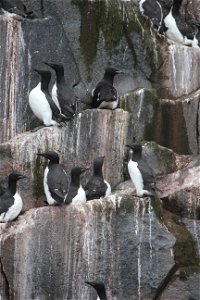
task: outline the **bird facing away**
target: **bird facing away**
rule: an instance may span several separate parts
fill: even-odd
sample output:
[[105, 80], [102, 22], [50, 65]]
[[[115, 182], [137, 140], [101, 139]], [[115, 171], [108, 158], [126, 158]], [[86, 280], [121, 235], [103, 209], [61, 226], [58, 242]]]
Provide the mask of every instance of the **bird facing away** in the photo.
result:
[[104, 78], [98, 83], [96, 87], [92, 92], [92, 108], [101, 108], [112, 109], [112, 110], [117, 108], [118, 104], [117, 90], [113, 87], [114, 76], [123, 72], [115, 68], [109, 67], [105, 69]]
[[58, 154], [54, 151], [45, 151], [47, 152], [37, 154], [38, 156], [42, 156], [48, 159], [49, 163], [46, 167], [44, 172], [43, 183], [44, 190], [48, 204], [50, 205], [61, 204], [64, 202], [64, 198], [68, 190], [69, 184], [69, 182], [67, 174], [63, 167], [59, 164], [59, 158]]
[[96, 291], [98, 296], [97, 300], [107, 300], [106, 291], [105, 286], [103, 282], [95, 282], [87, 281], [84, 283], [86, 283], [93, 287]]
[[163, 33], [164, 29], [163, 14], [163, 10], [161, 4], [156, 0], [140, 0], [139, 5], [140, 12], [144, 15], [150, 18], [151, 21], [156, 29], [159, 33]]
[[198, 43], [196, 36], [199, 31], [199, 28], [194, 24], [190, 24], [186, 22], [185, 18], [180, 15], [180, 9], [182, 2], [182, 0], [174, 0], [171, 8], [168, 14], [164, 19], [165, 28], [165, 33], [168, 38], [176, 42], [186, 45], [191, 46], [195, 48], [199, 48]]
[[104, 197], [107, 196], [111, 194], [111, 187], [109, 183], [105, 180], [104, 179], [102, 169], [104, 161], [104, 157], [102, 156], [103, 157], [98, 157], [94, 160], [93, 167], [93, 174], [91, 178], [89, 180], [85, 187], [87, 202], [88, 200], [99, 199], [100, 197]]
[[75, 204], [81, 202], [86, 202], [86, 196], [85, 191], [82, 186], [81, 183], [80, 179], [80, 175], [85, 172], [89, 168], [74, 167], [71, 171], [71, 181], [68, 192], [67, 193], [64, 200], [65, 204], [69, 204], [71, 203]]
[[[59, 109], [54, 102], [51, 97], [48, 91], [49, 81], [50, 83], [51, 77], [51, 73], [48, 71], [35, 69], [35, 70], [41, 77], [41, 82], [38, 83], [36, 87], [32, 89], [29, 95], [29, 104], [31, 109], [36, 117], [42, 121], [43, 121], [44, 125], [48, 126], [55, 125], [59, 125], [58, 122], [61, 121], [60, 117], [60, 113]], [[54, 117], [57, 121], [57, 122], [51, 118], [53, 118]]]
[[55, 71], [56, 75], [56, 81], [52, 89], [52, 97], [55, 102], [59, 105], [62, 115], [65, 116], [65, 120], [69, 120], [76, 114], [77, 108], [77, 98], [74, 92], [73, 87], [76, 85], [69, 86], [64, 76], [64, 68], [63, 64], [59, 63], [51, 63], [43, 62], [50, 67]]
[[142, 157], [142, 146], [139, 144], [132, 144], [130, 145], [125, 145], [130, 149], [129, 153], [130, 157], [128, 164], [128, 171], [132, 181], [136, 189], [137, 196], [142, 197], [150, 195], [151, 196], [155, 195], [155, 178], [153, 174], [152, 170], [146, 162]]
[[20, 174], [15, 172], [14, 172], [9, 175], [8, 180], [8, 187], [5, 191], [0, 197], [0, 222], [8, 222], [14, 220], [20, 213], [22, 209], [23, 203], [20, 195], [17, 190], [17, 181], [26, 177], [26, 176]]

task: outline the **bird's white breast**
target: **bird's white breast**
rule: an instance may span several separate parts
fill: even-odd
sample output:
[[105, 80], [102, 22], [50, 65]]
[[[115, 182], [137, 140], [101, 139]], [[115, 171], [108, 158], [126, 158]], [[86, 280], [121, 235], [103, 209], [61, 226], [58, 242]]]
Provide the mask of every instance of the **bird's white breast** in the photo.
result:
[[184, 44], [184, 38], [180, 31], [179, 30], [177, 26], [175, 18], [172, 16], [171, 9], [169, 13], [165, 18], [164, 21], [166, 27], [168, 28], [166, 32], [167, 37], [172, 40], [176, 42], [178, 42]]
[[111, 193], [111, 187], [109, 183], [105, 180], [104, 181], [107, 186], [107, 189], [105, 195], [105, 197], [109, 196]]
[[47, 126], [54, 125], [56, 122], [52, 120], [52, 111], [48, 102], [46, 98], [44, 93], [41, 90], [41, 83], [40, 83], [33, 89], [32, 89], [29, 95], [29, 104], [31, 108], [31, 109], [37, 118], [41, 120]]
[[50, 192], [49, 189], [47, 182], [47, 178], [49, 170], [48, 166], [45, 168], [43, 182], [44, 190], [48, 204], [51, 205], [53, 205], [57, 203], [52, 197]]
[[140, 0], [139, 7], [140, 12], [143, 14], [144, 13], [143, 4], [146, 0]]
[[61, 111], [61, 110], [58, 99], [57, 92], [57, 86], [56, 82], [53, 86], [51, 93], [52, 94], [52, 98], [54, 102], [60, 111]]
[[136, 189], [137, 195], [140, 195], [142, 192], [144, 187], [143, 180], [140, 170], [138, 168], [138, 163], [131, 160], [130, 160], [128, 164], [128, 168], [129, 174], [134, 185]]
[[100, 108], [112, 109], [113, 110], [117, 108], [118, 104], [118, 99], [115, 100], [117, 101], [110, 101], [106, 102], [108, 101], [104, 101], [99, 105], [99, 109]]
[[6, 213], [1, 214], [0, 221], [2, 222], [6, 222], [14, 220], [20, 213], [22, 209], [23, 203], [20, 195], [17, 191], [13, 197], [14, 197], [14, 202], [12, 206], [10, 207]]
[[83, 186], [80, 186], [77, 192], [77, 195], [72, 199], [72, 203], [74, 204], [82, 202], [86, 202], [86, 197], [85, 190], [81, 187]]

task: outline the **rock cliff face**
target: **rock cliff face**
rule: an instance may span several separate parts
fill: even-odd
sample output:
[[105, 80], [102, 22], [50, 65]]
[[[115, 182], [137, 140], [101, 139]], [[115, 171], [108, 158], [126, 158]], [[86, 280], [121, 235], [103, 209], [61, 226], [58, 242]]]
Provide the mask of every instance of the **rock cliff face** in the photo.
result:
[[[200, 141], [200, 78], [199, 74], [200, 50], [191, 48], [174, 43], [154, 32], [150, 23], [138, 11], [138, 1], [133, 1], [23, 0], [28, 9], [34, 11], [35, 18], [20, 20], [7, 16], [0, 16], [1, 29], [0, 68], [0, 187], [7, 187], [6, 177], [14, 168], [29, 177], [18, 185], [24, 202], [23, 213], [12, 224], [1, 225], [0, 246], [0, 300], [53, 300], [89, 300], [96, 299], [95, 292], [83, 284], [85, 280], [100, 280], [105, 282], [108, 300], [153, 299], [200, 299], [200, 266], [199, 257], [200, 223], [200, 168], [199, 163]], [[111, 184], [114, 193], [107, 198], [91, 201], [85, 204], [53, 207], [46, 206], [42, 182], [45, 160], [35, 154], [48, 149], [57, 151], [68, 174], [74, 165], [91, 166], [94, 158], [105, 154], [104, 176]], [[41, 124], [33, 115], [28, 105], [28, 95], [39, 79], [33, 68], [46, 68], [43, 61], [58, 61], [64, 63], [66, 80], [71, 84], [78, 83], [75, 89], [77, 95], [83, 102], [78, 103], [79, 114], [61, 128], [54, 127], [38, 128]], [[159, 197], [139, 199], [127, 175], [127, 151], [125, 145], [135, 140], [143, 142], [143, 153], [158, 178]], [[114, 84], [120, 95], [120, 107], [114, 111], [88, 108], [91, 90], [100, 79], [107, 64], [123, 70], [126, 74], [116, 77]], [[197, 0], [188, 2], [184, 0], [180, 12], [195, 21], [199, 21], [197, 12], [200, 6]], [[161, 0], [167, 6], [173, 1]], [[51, 86], [55, 78], [53, 74]]]

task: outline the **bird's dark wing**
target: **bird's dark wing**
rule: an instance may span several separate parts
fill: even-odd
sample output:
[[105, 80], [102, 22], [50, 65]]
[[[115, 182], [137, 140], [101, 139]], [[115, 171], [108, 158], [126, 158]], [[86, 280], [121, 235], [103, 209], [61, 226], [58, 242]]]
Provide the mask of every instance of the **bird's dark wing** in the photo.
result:
[[77, 195], [77, 187], [71, 184], [69, 188], [69, 190], [65, 198], [65, 204], [69, 204], [71, 203], [73, 198]]
[[44, 91], [43, 91], [45, 94], [45, 96], [49, 104], [52, 111], [52, 114], [54, 118], [58, 123], [62, 121], [65, 121], [64, 117], [63, 119], [59, 109], [53, 100], [51, 96], [48, 92]]
[[73, 116], [76, 112], [76, 108], [77, 98], [75, 94], [73, 89], [64, 81], [62, 84], [57, 84], [57, 95], [60, 107], [61, 107], [61, 112], [69, 119], [73, 117]]
[[53, 198], [58, 202], [63, 202], [65, 196], [68, 190], [69, 186], [69, 178], [67, 174], [63, 168], [59, 165], [54, 165], [50, 167], [51, 172], [48, 173], [48, 177], [47, 182], [49, 187], [49, 191], [51, 192]]
[[115, 88], [111, 84], [106, 81], [103, 80], [99, 82], [96, 87], [93, 94], [93, 107], [96, 108], [104, 101], [107, 102], [112, 101], [116, 101], [117, 99], [117, 92]]
[[150, 190], [154, 190], [155, 181], [155, 177], [152, 170], [145, 160], [143, 159], [141, 159], [137, 161], [138, 163], [138, 169], [142, 172], [144, 184], [144, 189]]
[[86, 193], [86, 196], [87, 200], [99, 199], [100, 197], [105, 196], [106, 190], [107, 190], [107, 186], [103, 179], [102, 178], [94, 177], [92, 177], [85, 186], [84, 188]]
[[6, 191], [6, 189], [2, 186], [0, 184], [0, 196], [4, 194]]
[[13, 205], [14, 201], [13, 195], [9, 192], [8, 191], [6, 192], [2, 195], [0, 197], [0, 214], [6, 212], [8, 212], [6, 211], [10, 208], [9, 207]]

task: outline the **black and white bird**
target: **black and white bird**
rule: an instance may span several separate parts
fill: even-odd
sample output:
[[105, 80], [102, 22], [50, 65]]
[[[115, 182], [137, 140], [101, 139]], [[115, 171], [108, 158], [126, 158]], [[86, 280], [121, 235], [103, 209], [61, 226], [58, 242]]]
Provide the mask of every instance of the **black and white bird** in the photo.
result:
[[47, 152], [37, 154], [38, 156], [42, 156], [48, 159], [49, 163], [46, 167], [44, 172], [43, 183], [44, 190], [46, 197], [47, 201], [49, 205], [62, 204], [63, 202], [69, 187], [69, 181], [67, 173], [63, 167], [59, 164], [59, 158], [58, 154], [54, 151], [45, 151]]
[[107, 300], [106, 291], [106, 290], [105, 286], [103, 282], [98, 282], [92, 281], [94, 282], [90, 281], [86, 281], [85, 283], [86, 283], [93, 287], [96, 291], [98, 296], [97, 300]]
[[164, 31], [164, 21], [163, 23], [164, 15], [163, 10], [161, 5], [159, 1], [155, 0], [140, 0], [139, 5], [139, 7], [141, 14], [148, 17], [152, 22], [155, 28], [159, 33], [163, 33]]
[[128, 171], [132, 181], [136, 189], [137, 196], [142, 197], [147, 196], [151, 196], [155, 195], [156, 186], [155, 185], [155, 178], [152, 170], [145, 160], [142, 157], [142, 146], [139, 144], [132, 144], [130, 145], [126, 145], [129, 149], [130, 147], [129, 154]]
[[41, 80], [37, 85], [37, 86], [30, 91], [29, 98], [29, 104], [31, 109], [36, 117], [42, 121], [46, 126], [57, 125], [58, 127], [59, 123], [63, 120], [59, 109], [53, 100], [49, 93], [48, 89], [50, 80], [51, 80], [51, 73], [50, 71], [40, 70], [35, 69], [36, 72], [41, 76]]
[[23, 204], [22, 199], [17, 189], [17, 181], [26, 177], [26, 176], [20, 174], [15, 172], [14, 172], [9, 175], [8, 180], [8, 187], [0, 197], [0, 222], [8, 222], [13, 220], [17, 218], [17, 217], [20, 213], [22, 209]]
[[187, 23], [185, 19], [180, 13], [180, 9], [182, 2], [182, 0], [174, 0], [171, 8], [169, 12], [165, 18], [164, 19], [165, 28], [165, 33], [168, 38], [174, 41], [182, 44], [185, 45], [191, 46], [195, 48], [199, 48], [198, 41], [196, 37], [199, 31], [199, 29], [195, 24], [191, 24]]
[[123, 72], [115, 68], [111, 67], [107, 67], [105, 70], [104, 76], [102, 80], [98, 83], [95, 89], [93, 89], [92, 94], [92, 108], [100, 108], [111, 109], [113, 110], [117, 108], [118, 104], [118, 98], [117, 91], [113, 85], [114, 77], [114, 76]]
[[102, 156], [103, 157], [98, 157], [94, 160], [93, 167], [93, 175], [89, 180], [84, 188], [86, 192], [86, 196], [88, 202], [88, 200], [98, 199], [101, 197], [105, 197], [110, 195], [111, 193], [111, 187], [109, 183], [104, 179], [102, 169], [104, 161], [104, 157]]
[[77, 83], [71, 86], [67, 82], [64, 75], [64, 68], [63, 64], [59, 63], [51, 63], [43, 62], [50, 67], [55, 71], [56, 75], [56, 81], [53, 86], [52, 91], [52, 97], [55, 102], [60, 107], [61, 113], [65, 116], [66, 120], [70, 120], [76, 113], [77, 109], [77, 99], [78, 99], [75, 94], [73, 88]]
[[74, 204], [79, 203], [83, 202], [82, 203], [86, 202], [86, 195], [85, 191], [82, 186], [81, 183], [80, 177], [82, 173], [84, 173], [89, 168], [74, 167], [71, 171], [71, 180], [68, 192], [67, 193], [64, 200], [65, 204], [68, 204], [72, 203]]

